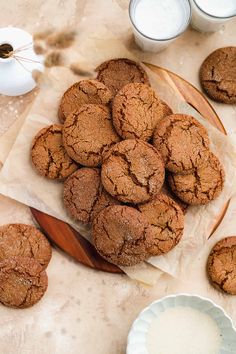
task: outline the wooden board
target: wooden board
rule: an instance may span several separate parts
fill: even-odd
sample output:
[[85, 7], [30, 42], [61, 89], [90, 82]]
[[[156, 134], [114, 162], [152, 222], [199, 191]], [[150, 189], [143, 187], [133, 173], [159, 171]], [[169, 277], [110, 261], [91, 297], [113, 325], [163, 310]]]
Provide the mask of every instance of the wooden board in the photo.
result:
[[[93, 245], [82, 236], [69, 225], [62, 221], [41, 212], [35, 209], [31, 208], [31, 211], [35, 219], [48, 237], [53, 243], [69, 255], [79, 262], [87, 266], [95, 269], [113, 273], [123, 273], [121, 269], [107, 262], [100, 257], [94, 248]], [[225, 129], [214, 109], [201, 92], [185, 80], [177, 75], [165, 69], [146, 63], [145, 63], [153, 72], [158, 74], [158, 76], [175, 90], [180, 99], [188, 103], [200, 113], [205, 118], [209, 121], [222, 132], [226, 134]], [[214, 226], [212, 233], [214, 232], [221, 222], [225, 214], [228, 207], [228, 202], [223, 209], [219, 212], [219, 216], [217, 222]]]

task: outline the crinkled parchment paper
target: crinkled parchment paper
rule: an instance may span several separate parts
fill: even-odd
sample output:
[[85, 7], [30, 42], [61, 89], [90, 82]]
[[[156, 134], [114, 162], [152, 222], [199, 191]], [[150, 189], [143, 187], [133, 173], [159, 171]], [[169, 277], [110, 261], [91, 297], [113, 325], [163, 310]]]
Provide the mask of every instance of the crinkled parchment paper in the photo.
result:
[[[63, 183], [49, 180], [42, 177], [37, 174], [31, 164], [30, 157], [30, 150], [32, 139], [39, 129], [47, 125], [58, 122], [57, 111], [60, 98], [64, 91], [73, 83], [81, 78], [75, 76], [66, 68], [58, 67], [51, 69], [43, 78], [40, 91], [24, 122], [0, 173], [0, 193], [70, 223], [86, 237], [89, 238], [89, 229], [82, 225], [71, 220], [66, 213], [62, 201], [62, 193]], [[130, 276], [151, 284], [159, 278], [160, 272], [153, 267], [156, 267], [176, 277], [182, 277], [185, 269], [197, 255], [208, 238], [221, 210], [233, 194], [235, 187], [236, 154], [230, 139], [209, 124], [206, 120], [202, 119], [192, 107], [181, 101], [172, 88], [163, 84], [160, 78], [148, 71], [154, 88], [163, 99], [170, 103], [175, 112], [180, 112], [192, 114], [204, 124], [208, 130], [211, 141], [211, 148], [219, 157], [224, 166], [226, 173], [226, 180], [224, 189], [220, 197], [215, 201], [206, 206], [189, 208], [185, 218], [185, 230], [183, 238], [177, 247], [166, 255], [151, 258], [148, 262], [152, 265], [145, 264], [124, 269]]]

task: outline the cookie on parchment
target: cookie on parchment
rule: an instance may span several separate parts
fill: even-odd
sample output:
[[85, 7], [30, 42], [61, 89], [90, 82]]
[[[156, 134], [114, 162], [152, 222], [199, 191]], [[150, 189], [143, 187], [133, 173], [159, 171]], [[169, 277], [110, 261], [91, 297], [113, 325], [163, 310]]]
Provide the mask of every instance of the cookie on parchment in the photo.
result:
[[169, 174], [168, 179], [169, 184], [174, 194], [175, 194], [182, 200], [186, 203], [192, 205], [202, 205], [206, 204], [215, 199], [219, 196], [222, 190], [224, 185], [225, 175], [224, 169], [218, 158], [214, 154], [210, 152], [208, 161], [205, 166], [196, 168], [194, 172], [190, 174], [185, 175], [173, 174]]
[[142, 214], [137, 210], [131, 207], [118, 205], [119, 206], [111, 206], [102, 210], [94, 220], [92, 227], [92, 237], [95, 248], [101, 256], [109, 262], [122, 266], [131, 266], [140, 263], [149, 257], [149, 254], [146, 249], [152, 244], [152, 238], [148, 222]]
[[150, 225], [153, 237], [153, 242], [149, 248], [148, 246], [148, 251], [151, 256], [161, 255], [167, 253], [176, 246], [179, 242], [183, 234], [184, 228], [184, 215], [181, 209], [177, 203], [171, 198], [164, 194], [158, 194], [154, 199], [146, 203], [138, 205], [138, 210], [145, 216], [148, 221]]
[[103, 185], [107, 192], [121, 201], [127, 203], [141, 203], [146, 202], [158, 194], [161, 189], [164, 182], [165, 172], [163, 161], [157, 150], [151, 145], [139, 139], [128, 139], [114, 145], [105, 156], [103, 162], [101, 176]]
[[58, 114], [60, 121], [64, 123], [65, 119], [74, 111], [80, 108], [84, 104], [89, 104], [87, 103], [95, 104], [99, 104], [106, 105], [110, 104], [112, 98], [112, 94], [110, 90], [102, 83], [96, 80], [83, 80], [74, 84], [69, 88], [66, 91], [63, 95], [58, 110]]
[[99, 212], [106, 207], [117, 204], [119, 204], [119, 202], [106, 192], [101, 182], [100, 170], [96, 168], [81, 168], [70, 176], [64, 183], [64, 191], [63, 195], [64, 205], [69, 214], [75, 219], [81, 222], [88, 223], [92, 222]]
[[213, 285], [217, 288], [227, 293], [232, 295], [236, 295], [236, 239], [235, 235], [230, 237], [227, 237], [219, 241], [213, 248], [208, 258], [207, 269], [208, 275]]
[[130, 139], [135, 138], [148, 141], [152, 136], [157, 123], [164, 115], [164, 107], [155, 92], [150, 86], [140, 83], [131, 83], [126, 85], [118, 92], [113, 101], [112, 109], [113, 123], [119, 135], [124, 139]]
[[69, 157], [63, 145], [62, 136], [62, 125], [53, 124], [40, 130], [35, 137], [32, 144], [31, 151], [31, 156], [32, 162], [35, 168], [39, 174], [50, 179], [55, 179], [59, 180], [63, 179], [67, 177], [75, 171], [78, 167], [76, 163]]
[[30, 307], [39, 301], [42, 297], [46, 291], [48, 283], [48, 279], [45, 271], [42, 267], [35, 259], [27, 257], [11, 257], [4, 260], [0, 262], [0, 302], [6, 306], [16, 308], [25, 308]]
[[108, 107], [101, 105], [88, 104], [81, 106], [81, 108], [68, 116], [64, 124], [63, 131], [63, 140], [65, 148], [69, 156], [74, 160], [84, 166], [91, 167], [95, 167], [101, 165], [103, 155], [116, 143], [121, 140], [120, 139], [113, 126], [111, 117]]
[[97, 70], [97, 79], [109, 88], [114, 96], [115, 96], [118, 91], [124, 86], [129, 83], [139, 82], [140, 83], [149, 84], [149, 80], [147, 75], [145, 71], [140, 64], [132, 60], [124, 58], [118, 58], [116, 59], [108, 60], [97, 67], [96, 72]]
[[173, 173], [186, 174], [193, 172], [196, 167], [204, 166], [207, 163], [209, 155], [209, 138], [206, 129], [192, 116], [181, 114], [174, 114], [164, 118], [158, 122], [154, 133], [153, 144], [163, 157], [166, 169]]
[[38, 261], [40, 265], [44, 268], [46, 268], [51, 258], [52, 252], [50, 244], [46, 238], [38, 229], [33, 226], [24, 224], [8, 224], [6, 225], [0, 226], [0, 261], [2, 261], [6, 258], [18, 256], [23, 257], [31, 257]]
[[201, 66], [200, 71], [200, 81], [203, 88], [205, 90], [209, 97], [216, 101], [228, 104], [232, 104], [236, 103], [236, 47], [230, 47], [220, 48], [213, 52], [206, 58]]

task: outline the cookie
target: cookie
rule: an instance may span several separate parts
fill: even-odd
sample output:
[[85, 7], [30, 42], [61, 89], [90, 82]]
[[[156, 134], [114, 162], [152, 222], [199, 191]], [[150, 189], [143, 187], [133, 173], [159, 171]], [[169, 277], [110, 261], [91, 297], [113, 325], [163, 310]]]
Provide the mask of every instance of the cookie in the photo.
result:
[[202, 87], [208, 95], [211, 98], [216, 101], [228, 104], [232, 104], [236, 103], [236, 47], [227, 47], [218, 49], [209, 55], [205, 60], [201, 66], [200, 71], [200, 80]]
[[176, 202], [166, 195], [164, 194], [160, 194], [152, 200], [147, 203], [142, 204], [138, 205], [138, 209], [146, 218], [151, 226], [151, 231], [154, 236], [154, 240], [150, 247], [149, 246], [147, 250], [151, 256], [161, 255], [167, 253], [176, 246], [179, 242], [183, 234], [184, 226], [184, 217], [183, 213], [181, 209]]
[[127, 84], [136, 82], [140, 83], [149, 84], [149, 80], [146, 73], [140, 64], [136, 62], [129, 59], [122, 58], [115, 59], [109, 60], [105, 62], [98, 66], [96, 70], [98, 74], [97, 75], [97, 79], [108, 87], [111, 91], [114, 96], [121, 88]]
[[152, 88], [147, 85], [139, 83], [131, 83], [126, 85], [118, 92], [113, 101], [112, 111], [113, 119], [113, 123], [119, 135], [124, 139], [130, 139], [135, 138], [148, 141], [152, 136], [157, 123], [163, 116], [163, 107], [159, 99]]
[[173, 110], [171, 109], [167, 103], [162, 100], [161, 101], [162, 106], [163, 114], [162, 112], [163, 116], [164, 117], [165, 117], [173, 114]]
[[96, 80], [83, 80], [76, 83], [71, 86], [63, 95], [58, 110], [58, 114], [60, 121], [64, 123], [65, 119], [74, 111], [80, 108], [83, 104], [87, 104], [89, 103], [94, 104], [98, 104], [107, 105], [111, 102], [112, 94], [110, 90], [102, 83]]
[[166, 195], [176, 202], [181, 209], [184, 214], [186, 214], [187, 211], [189, 206], [188, 204], [184, 202], [175, 195], [172, 191], [168, 184], [168, 173], [165, 180], [165, 181], [162, 187], [161, 192], [162, 193]]
[[227, 293], [232, 295], [236, 295], [236, 237], [232, 236], [223, 239], [218, 242], [213, 248], [208, 258], [207, 269], [208, 275], [213, 285], [217, 288]]
[[6, 258], [18, 256], [25, 257], [31, 257], [35, 259], [43, 268], [46, 268], [51, 258], [52, 252], [51, 247], [48, 241], [44, 235], [36, 228], [34, 226], [22, 224], [10, 224], [6, 225], [0, 226], [0, 262]]
[[40, 130], [34, 138], [31, 150], [31, 156], [32, 162], [34, 166], [39, 174], [50, 179], [55, 179], [60, 180], [65, 178], [77, 170], [78, 166], [68, 155], [63, 145], [62, 138], [62, 126], [55, 124], [44, 128]]
[[92, 222], [99, 212], [106, 207], [120, 203], [116, 200], [105, 191], [101, 182], [100, 171], [99, 169], [91, 168], [81, 168], [73, 174], [65, 181], [64, 186], [64, 191], [63, 195], [64, 205], [69, 214], [75, 219], [81, 222], [88, 223]]
[[101, 176], [103, 185], [107, 192], [121, 201], [127, 203], [139, 203], [146, 202], [158, 194], [163, 184], [165, 175], [164, 165], [161, 157], [157, 150], [151, 145], [141, 140], [135, 139], [128, 139], [116, 144], [106, 155], [103, 162]]
[[150, 233], [150, 229], [147, 221], [138, 210], [131, 207], [118, 205], [119, 206], [111, 206], [102, 210], [94, 220], [92, 227], [92, 237], [94, 245], [99, 254], [106, 260], [119, 266], [131, 266], [140, 263], [149, 257], [147, 249], [153, 241]]
[[173, 193], [186, 203], [192, 205], [197, 205], [206, 204], [215, 199], [219, 196], [223, 188], [224, 184], [225, 175], [223, 167], [220, 162], [218, 158], [212, 153], [210, 153], [208, 163], [204, 167], [200, 167], [196, 169], [193, 173], [186, 175], [170, 174], [168, 177], [168, 181]]
[[14, 257], [12, 258], [7, 258], [0, 262], [0, 302], [6, 306], [16, 308], [25, 308], [30, 307], [38, 302], [42, 297], [46, 291], [48, 283], [48, 280], [46, 272], [38, 262], [32, 258], [25, 257]]
[[164, 160], [166, 169], [174, 173], [187, 174], [193, 172], [196, 167], [204, 166], [208, 160], [209, 150], [209, 140], [207, 131], [196, 119], [191, 116], [182, 114], [175, 114], [167, 117], [158, 122], [154, 133], [153, 144], [161, 154]]
[[63, 131], [63, 140], [66, 151], [71, 158], [82, 165], [90, 167], [95, 167], [101, 164], [103, 154], [113, 145], [119, 141], [120, 139], [113, 126], [111, 116], [108, 108], [101, 105], [88, 104], [84, 105], [77, 111], [68, 116], [64, 124]]

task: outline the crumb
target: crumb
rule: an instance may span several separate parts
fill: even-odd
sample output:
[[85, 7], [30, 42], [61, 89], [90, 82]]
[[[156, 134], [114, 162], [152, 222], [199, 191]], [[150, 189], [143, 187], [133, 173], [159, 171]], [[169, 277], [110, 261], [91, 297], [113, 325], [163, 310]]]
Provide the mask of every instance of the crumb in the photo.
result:
[[55, 32], [48, 36], [46, 41], [49, 46], [59, 48], [67, 48], [71, 46], [74, 41], [76, 34], [76, 32], [74, 31], [62, 31], [58, 32]]
[[45, 59], [45, 61], [44, 63], [46, 67], [50, 67], [63, 65], [62, 64], [62, 56], [60, 52], [56, 51], [53, 51], [47, 55]]

